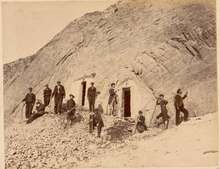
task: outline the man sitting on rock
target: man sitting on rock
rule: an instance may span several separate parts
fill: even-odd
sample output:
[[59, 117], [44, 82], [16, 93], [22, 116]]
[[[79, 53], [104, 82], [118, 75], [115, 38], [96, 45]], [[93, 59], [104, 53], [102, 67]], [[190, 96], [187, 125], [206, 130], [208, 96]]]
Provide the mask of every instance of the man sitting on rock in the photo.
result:
[[145, 117], [143, 116], [143, 112], [141, 111], [137, 112], [139, 113], [139, 115], [137, 119], [137, 122], [136, 129], [141, 133], [147, 130], [147, 127], [145, 123]]
[[26, 123], [28, 124], [35, 120], [37, 118], [44, 115], [45, 114], [44, 110], [45, 112], [45, 105], [43, 104], [42, 103], [39, 99], [37, 103], [36, 102], [36, 107], [37, 113], [35, 113], [28, 119]]

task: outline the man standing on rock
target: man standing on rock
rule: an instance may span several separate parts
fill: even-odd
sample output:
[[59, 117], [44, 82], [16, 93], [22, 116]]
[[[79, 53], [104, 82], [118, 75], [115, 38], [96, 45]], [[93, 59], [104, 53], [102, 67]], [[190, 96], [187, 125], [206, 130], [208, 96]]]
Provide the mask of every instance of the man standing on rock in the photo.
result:
[[168, 113], [168, 111], [166, 107], [166, 106], [168, 103], [168, 101], [164, 100], [164, 95], [162, 94], [160, 94], [159, 97], [156, 102], [156, 105], [160, 105], [161, 109], [161, 113], [156, 117], [156, 123], [158, 127], [158, 120], [161, 116], [162, 117], [164, 126], [164, 129], [167, 129], [168, 127], [170, 117], [169, 116], [167, 113]]
[[95, 111], [93, 122], [93, 126], [97, 126], [97, 130], [98, 128], [97, 133], [97, 137], [100, 138], [102, 127], [104, 127], [104, 123], [101, 116], [101, 112], [97, 111]]
[[52, 94], [52, 98], [54, 95], [54, 103], [55, 101], [54, 112], [55, 114], [59, 113], [60, 115], [62, 106], [63, 98], [65, 98], [65, 90], [63, 84], [62, 86], [60, 81], [57, 81], [57, 85], [56, 85]]
[[35, 113], [31, 116], [32, 117], [28, 119], [26, 123], [28, 124], [35, 120], [37, 118], [44, 115], [45, 111], [44, 113], [45, 109], [45, 105], [43, 104], [42, 103], [39, 99], [37, 103], [36, 102], [36, 107], [37, 113]]
[[116, 116], [117, 112], [116, 111], [116, 107], [118, 103], [118, 95], [116, 93], [118, 90], [115, 91], [115, 83], [112, 83], [111, 85], [111, 89], [109, 91], [110, 96], [109, 97], [108, 103], [109, 107], [109, 112], [110, 110], [109, 114], [115, 116]]
[[47, 83], [45, 86], [46, 87], [44, 91], [44, 103], [45, 107], [49, 105], [51, 97], [52, 91], [49, 87]]
[[76, 110], [75, 107], [76, 105], [74, 100], [72, 100], [76, 97], [75, 96], [71, 94], [69, 95], [70, 99], [68, 101], [67, 99], [67, 104], [66, 104], [68, 112], [67, 117], [67, 121], [71, 121], [70, 125], [74, 124], [73, 123], [74, 115]]
[[22, 101], [24, 102], [25, 100], [26, 106], [26, 115], [25, 113], [26, 118], [30, 118], [32, 114], [32, 110], [36, 100], [36, 98], [35, 94], [32, 93], [32, 89], [30, 86], [29, 91], [29, 92], [26, 96]]
[[176, 125], [178, 126], [180, 123], [179, 117], [180, 115], [180, 111], [184, 113], [184, 121], [188, 121], [189, 120], [188, 117], [188, 113], [189, 115], [188, 111], [184, 108], [183, 100], [187, 97], [187, 91], [186, 93], [183, 97], [181, 96], [182, 92], [182, 90], [180, 89], [177, 90], [177, 95], [175, 97], [174, 106], [175, 104], [176, 112]]
[[94, 112], [94, 108], [96, 96], [96, 88], [94, 86], [94, 82], [91, 82], [91, 87], [89, 87], [87, 93], [87, 97], [89, 102], [89, 106], [90, 112]]

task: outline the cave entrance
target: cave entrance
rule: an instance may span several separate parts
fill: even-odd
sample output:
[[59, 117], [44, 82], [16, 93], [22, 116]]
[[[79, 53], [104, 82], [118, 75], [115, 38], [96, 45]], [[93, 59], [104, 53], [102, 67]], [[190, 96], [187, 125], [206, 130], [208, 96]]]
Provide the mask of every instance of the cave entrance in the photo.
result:
[[82, 106], [86, 105], [85, 104], [86, 88], [86, 81], [82, 81], [84, 82], [81, 82], [82, 88]]
[[124, 117], [131, 117], [131, 92], [130, 87], [126, 88], [123, 88], [123, 95], [122, 99], [124, 103], [123, 105], [124, 111]]

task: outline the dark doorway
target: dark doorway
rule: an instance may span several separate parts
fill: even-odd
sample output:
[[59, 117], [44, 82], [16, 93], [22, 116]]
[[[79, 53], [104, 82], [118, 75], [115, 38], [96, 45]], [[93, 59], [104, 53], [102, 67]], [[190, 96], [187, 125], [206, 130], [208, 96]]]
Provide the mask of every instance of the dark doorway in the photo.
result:
[[131, 95], [130, 88], [123, 88], [124, 102], [124, 117], [131, 117]]
[[82, 84], [82, 106], [86, 105], [85, 104], [85, 100], [86, 90], [86, 81], [84, 81], [80, 84]]

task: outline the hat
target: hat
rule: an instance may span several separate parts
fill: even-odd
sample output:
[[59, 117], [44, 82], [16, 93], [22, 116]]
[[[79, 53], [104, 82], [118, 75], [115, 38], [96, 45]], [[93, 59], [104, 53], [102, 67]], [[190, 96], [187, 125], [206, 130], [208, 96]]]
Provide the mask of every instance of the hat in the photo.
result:
[[71, 94], [68, 96], [73, 96], [71, 97], [75, 98], [75, 96]]
[[29, 90], [32, 90], [32, 87], [30, 87]]
[[143, 114], [143, 112], [139, 110], [138, 114], [139, 112], [139, 114]]
[[57, 81], [57, 83], [62, 83], [59, 81]]
[[91, 85], [94, 85], [94, 82], [91, 82]]
[[46, 84], [45, 87], [48, 87], [50, 85]]

